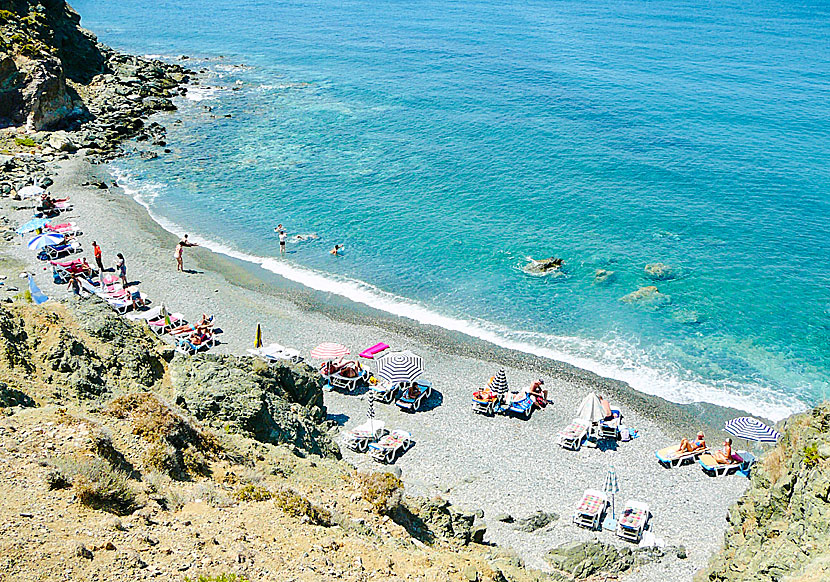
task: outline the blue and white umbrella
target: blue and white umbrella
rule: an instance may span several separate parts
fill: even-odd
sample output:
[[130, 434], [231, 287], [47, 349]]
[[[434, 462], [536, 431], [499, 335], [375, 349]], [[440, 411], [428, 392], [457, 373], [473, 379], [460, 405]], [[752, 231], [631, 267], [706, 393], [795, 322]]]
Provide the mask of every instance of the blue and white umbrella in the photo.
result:
[[619, 488], [617, 476], [614, 465], [611, 464], [607, 473], [604, 488], [604, 492], [610, 495], [611, 501], [611, 510], [610, 523], [616, 524], [615, 509], [615, 495], [619, 492]]
[[22, 225], [16, 230], [17, 234], [23, 235], [23, 234], [40, 229], [42, 229], [45, 225], [49, 223], [49, 219], [41, 218], [35, 218]]
[[27, 247], [32, 250], [40, 250], [47, 246], [53, 246], [62, 243], [64, 239], [64, 235], [55, 233], [49, 233], [36, 236], [28, 242]]
[[405, 351], [388, 353], [377, 360], [377, 375], [383, 380], [391, 384], [395, 384], [401, 382], [412, 382], [422, 375], [423, 371], [423, 359], [419, 356], [407, 350]]
[[725, 427], [726, 432], [731, 434], [738, 438], [759, 442], [774, 443], [781, 439], [782, 434], [758, 420], [751, 417], [739, 417], [726, 422]]

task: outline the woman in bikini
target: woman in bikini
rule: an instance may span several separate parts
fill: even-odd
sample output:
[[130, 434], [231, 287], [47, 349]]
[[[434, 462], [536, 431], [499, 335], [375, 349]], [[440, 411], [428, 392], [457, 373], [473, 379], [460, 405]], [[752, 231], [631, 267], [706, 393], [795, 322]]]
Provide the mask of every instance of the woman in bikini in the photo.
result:
[[723, 448], [714, 452], [712, 456], [720, 464], [730, 464], [734, 462], [732, 448], [732, 438], [727, 438], [723, 444]]
[[682, 439], [680, 444], [677, 450], [678, 453], [690, 452], [694, 452], [700, 450], [706, 449], [706, 444], [704, 439], [704, 435], [702, 432], [698, 432], [695, 440], [690, 442], [686, 438]]

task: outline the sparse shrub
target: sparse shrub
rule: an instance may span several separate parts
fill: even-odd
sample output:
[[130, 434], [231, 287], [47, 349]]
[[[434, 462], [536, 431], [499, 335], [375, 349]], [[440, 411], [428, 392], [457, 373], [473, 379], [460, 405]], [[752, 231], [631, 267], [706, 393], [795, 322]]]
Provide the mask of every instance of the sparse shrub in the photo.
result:
[[182, 460], [185, 470], [192, 475], [200, 475], [205, 476], [210, 474], [210, 467], [208, 462], [204, 455], [195, 447], [191, 445], [182, 451]]
[[156, 501], [167, 511], [177, 511], [187, 503], [190, 499], [182, 493], [180, 486], [175, 485], [171, 478], [168, 475], [156, 472], [149, 472], [144, 474], [143, 480], [147, 487], [147, 492], [150, 497]]
[[159, 442], [150, 446], [143, 454], [141, 460], [143, 466], [150, 471], [154, 471], [168, 475], [177, 475], [181, 469], [177, 461], [175, 448], [168, 444]]
[[374, 512], [381, 515], [390, 513], [399, 505], [403, 490], [403, 484], [401, 480], [393, 474], [387, 472], [383, 473], [358, 474], [361, 496], [371, 505]]
[[25, 138], [15, 137], [15, 141], [17, 145], [25, 147], [35, 147], [36, 143], [33, 139], [29, 138]]
[[195, 488], [189, 497], [189, 500], [196, 501], [200, 500], [213, 507], [219, 508], [228, 507], [233, 505], [233, 501], [221, 491], [207, 483], [204, 483]]
[[290, 489], [284, 489], [274, 494], [275, 504], [278, 508], [288, 515], [305, 520], [314, 525], [320, 525], [328, 527], [332, 525], [332, 515], [326, 510], [315, 506], [302, 496]]
[[71, 479], [73, 491], [81, 503], [90, 507], [121, 515], [129, 513], [137, 506], [136, 493], [130, 485], [127, 476], [122, 472], [115, 469], [104, 460], [97, 458], [79, 460], [71, 458], [64, 458], [55, 463], [57, 469], [65, 476]]
[[273, 494], [267, 488], [250, 483], [237, 490], [234, 494], [234, 498], [240, 501], [248, 502], [251, 501], [266, 501], [272, 498]]
[[72, 484], [72, 480], [63, 471], [56, 467], [51, 467], [45, 475], [44, 479], [49, 490], [55, 490], [69, 488]]
[[812, 444], [804, 447], [803, 451], [804, 455], [804, 463], [808, 468], [812, 468], [818, 465], [821, 458], [818, 452], [818, 448], [816, 444]]

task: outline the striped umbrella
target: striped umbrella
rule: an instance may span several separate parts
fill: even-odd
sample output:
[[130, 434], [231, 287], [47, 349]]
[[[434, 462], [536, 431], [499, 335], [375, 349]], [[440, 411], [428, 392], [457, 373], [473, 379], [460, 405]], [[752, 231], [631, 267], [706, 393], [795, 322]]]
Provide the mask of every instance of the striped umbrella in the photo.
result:
[[751, 417], [739, 417], [726, 422], [725, 427], [726, 431], [738, 438], [759, 442], [775, 443], [781, 438], [782, 434], [756, 419]]
[[409, 350], [405, 351], [388, 353], [377, 360], [377, 375], [383, 380], [392, 384], [403, 382], [412, 382], [422, 375], [423, 371], [423, 359]]
[[324, 342], [313, 349], [310, 353], [311, 357], [315, 359], [330, 361], [342, 358], [349, 355], [350, 351], [347, 347], [341, 344], [329, 342]]
[[50, 233], [36, 236], [28, 242], [27, 247], [32, 250], [40, 250], [47, 246], [50, 246], [59, 244], [64, 240], [64, 236], [62, 234]]
[[493, 380], [490, 386], [491, 390], [496, 394], [500, 396], [505, 394], [509, 391], [508, 383], [504, 369], [500, 369], [498, 373]]
[[257, 323], [257, 325], [255, 335], [255, 344], [254, 348], [257, 349], [262, 348], [263, 344], [262, 339], [262, 334], [261, 327], [260, 323]]
[[615, 523], [615, 496], [619, 491], [618, 480], [614, 465], [611, 464], [607, 473], [604, 487], [604, 491], [610, 495], [611, 499], [611, 521]]

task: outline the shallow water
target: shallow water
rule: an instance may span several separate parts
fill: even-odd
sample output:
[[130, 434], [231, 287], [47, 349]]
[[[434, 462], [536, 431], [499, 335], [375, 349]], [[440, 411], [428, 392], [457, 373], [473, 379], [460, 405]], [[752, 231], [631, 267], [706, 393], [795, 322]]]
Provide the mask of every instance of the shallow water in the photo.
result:
[[[830, 7], [822, 2], [574, 2], [361, 2], [347, 1], [150, 3], [83, 0], [72, 3], [103, 42], [138, 54], [193, 55], [188, 65], [208, 71], [203, 87], [180, 102], [180, 125], [166, 124], [173, 153], [149, 162], [130, 157], [117, 164], [125, 182], [159, 219], [216, 247], [319, 289], [516, 348], [569, 361], [679, 402], [697, 399], [743, 407], [776, 418], [828, 396], [830, 354], [830, 121], [826, 115], [830, 94]], [[520, 270], [529, 257], [563, 257], [563, 276], [533, 277]], [[291, 233], [318, 233], [320, 240], [289, 245], [288, 256], [280, 259], [273, 227], [282, 222]], [[656, 308], [624, 303], [620, 298], [646, 284], [671, 297]], [[655, 282], [645, 275], [646, 263], [671, 264], [675, 278]], [[596, 269], [615, 271], [609, 283], [594, 283]], [[346, 244], [346, 255], [335, 259], [326, 252], [335, 243]]]

